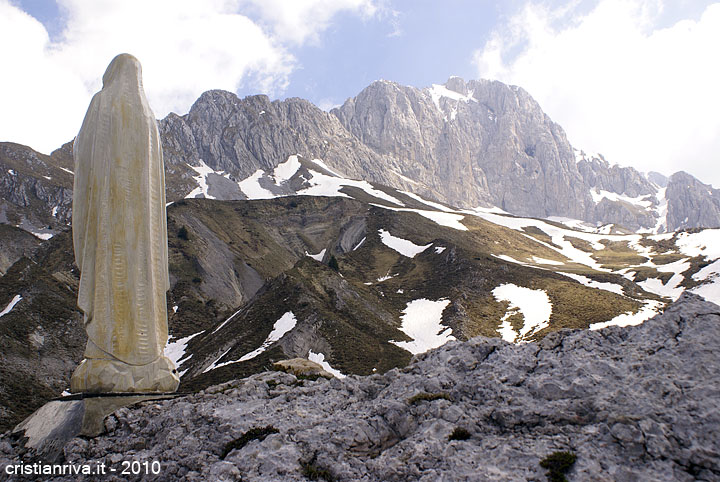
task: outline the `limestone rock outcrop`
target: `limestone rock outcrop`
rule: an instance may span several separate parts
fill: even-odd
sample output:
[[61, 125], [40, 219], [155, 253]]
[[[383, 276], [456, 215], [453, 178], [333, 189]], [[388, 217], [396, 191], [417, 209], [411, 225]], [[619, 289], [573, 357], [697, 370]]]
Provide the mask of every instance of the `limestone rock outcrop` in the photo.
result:
[[669, 199], [667, 215], [669, 227], [674, 230], [681, 229], [703, 227], [720, 227], [720, 190], [701, 182], [686, 172], [681, 171], [671, 176], [667, 185], [666, 197]]
[[[299, 383], [291, 374], [270, 372], [212, 387], [198, 394], [117, 411], [105, 421], [106, 434], [90, 440], [74, 439], [65, 448], [66, 461], [77, 464], [103, 462], [111, 466], [129, 458], [162, 461], [160, 474], [143, 475], [143, 480], [304, 480], [308, 471], [326, 474], [334, 480], [544, 480], [539, 461], [555, 451], [572, 451], [578, 458], [569, 475], [570, 480], [608, 480], [712, 481], [720, 479], [720, 449], [717, 398], [720, 391], [720, 365], [717, 358], [720, 340], [720, 307], [687, 293], [661, 315], [635, 327], [571, 332], [548, 336], [538, 344], [510, 345], [501, 340], [478, 337], [467, 342], [453, 342], [415, 358], [409, 367], [377, 375]], [[0, 463], [7, 463], [14, 454], [11, 440], [0, 438]], [[451, 440], [450, 436], [458, 426], [470, 433], [467, 440]], [[250, 436], [264, 429], [265, 437]]]

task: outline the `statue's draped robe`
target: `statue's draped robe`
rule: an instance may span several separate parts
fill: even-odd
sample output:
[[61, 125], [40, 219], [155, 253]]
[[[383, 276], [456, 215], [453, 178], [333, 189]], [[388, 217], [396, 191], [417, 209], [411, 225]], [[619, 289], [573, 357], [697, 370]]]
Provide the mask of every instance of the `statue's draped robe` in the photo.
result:
[[147, 365], [161, 357], [168, 337], [165, 293], [169, 288], [166, 217], [162, 150], [156, 122], [143, 91], [139, 62], [132, 56], [120, 55], [110, 64], [103, 78], [103, 89], [94, 96], [74, 145], [75, 172], [73, 210], [73, 237], [76, 262], [81, 271], [78, 305], [84, 312], [88, 341], [85, 359], [115, 359], [131, 365]]

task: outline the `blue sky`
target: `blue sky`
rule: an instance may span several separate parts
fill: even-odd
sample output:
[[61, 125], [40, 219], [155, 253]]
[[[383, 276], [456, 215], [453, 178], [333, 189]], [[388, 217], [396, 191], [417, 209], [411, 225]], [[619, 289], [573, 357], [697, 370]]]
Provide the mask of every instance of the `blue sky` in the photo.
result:
[[158, 118], [172, 111], [183, 115], [203, 91], [220, 87], [242, 96], [265, 92], [272, 98], [303, 97], [326, 109], [340, 104], [378, 78], [420, 87], [443, 82], [452, 74], [467, 78], [491, 78], [522, 86], [537, 100], [549, 116], [564, 127], [574, 147], [603, 154], [610, 162], [669, 174], [683, 168], [706, 182], [720, 186], [720, 66], [715, 57], [720, 40], [720, 2], [705, 0], [510, 0], [501, 2], [458, 0], [125, 0], [0, 0], [0, 60], [12, 75], [0, 76], [0, 140], [26, 144], [46, 153], [75, 136], [92, 94], [100, 88], [100, 78], [111, 58], [122, 50], [135, 54], [143, 64], [146, 93]]
[[408, 85], [423, 87], [443, 82], [453, 74], [467, 79], [476, 77], [476, 70], [472, 64], [473, 54], [497, 21], [497, 10], [487, 2], [407, 0], [393, 3], [394, 18], [365, 19], [346, 13], [339, 15], [338, 22], [324, 33], [321, 45], [307, 45], [297, 50], [296, 54], [302, 66], [292, 74], [287, 95], [303, 97], [316, 102], [342, 103], [346, 98], [355, 95], [374, 80], [385, 79]]

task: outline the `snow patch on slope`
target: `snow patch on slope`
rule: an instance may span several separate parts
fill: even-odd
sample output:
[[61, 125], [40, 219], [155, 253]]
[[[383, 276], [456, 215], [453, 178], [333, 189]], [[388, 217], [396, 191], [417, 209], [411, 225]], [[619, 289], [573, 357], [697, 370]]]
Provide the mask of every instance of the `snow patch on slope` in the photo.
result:
[[330, 373], [337, 378], [344, 378], [347, 376], [338, 370], [333, 368], [326, 360], [325, 362], [325, 357], [323, 353], [315, 353], [309, 350], [308, 356], [308, 360], [312, 361], [321, 365], [324, 370]]
[[314, 163], [323, 169], [338, 177], [346, 177], [346, 176], [333, 169], [332, 169], [328, 166], [320, 159], [317, 159], [317, 158], [312, 160], [313, 164]]
[[588, 287], [599, 289], [612, 292], [620, 295], [624, 295], [622, 286], [614, 283], [605, 282], [601, 282], [595, 281], [587, 277], [578, 274], [562, 272], [558, 271], [558, 273], [564, 275], [573, 279]]
[[702, 285], [694, 288], [690, 290], [691, 292], [702, 296], [707, 300], [720, 305], [720, 260], [717, 260], [709, 265], [704, 267], [691, 277], [696, 281], [705, 281]]
[[676, 300], [681, 295], [684, 290], [684, 288], [678, 285], [683, 281], [683, 276], [675, 274], [666, 284], [660, 278], [649, 278], [637, 283], [640, 286], [646, 291]]
[[681, 274], [691, 268], [687, 258], [670, 263], [658, 265], [650, 261], [642, 265], [651, 267], [662, 273], [673, 273], [673, 277], [669, 279], [667, 283], [663, 283], [661, 279], [657, 278], [649, 278], [638, 283], [646, 291], [662, 296], [666, 296], [674, 300], [678, 299], [685, 289], [679, 284], [686, 278]]
[[703, 256], [709, 260], [714, 260], [720, 258], [720, 229], [706, 229], [696, 233], [692, 233], [682, 232], [677, 235], [675, 243], [681, 253], [687, 256]]
[[[203, 331], [172, 341], [170, 337], [164, 349], [164, 355], [171, 360], [177, 368], [184, 360], [192, 358], [192, 353], [187, 357], [184, 356], [186, 351], [187, 345], [190, 340], [205, 332]], [[184, 370], [178, 374], [181, 378], [187, 370]]]
[[667, 187], [659, 188], [656, 194], [656, 198], [658, 202], [657, 207], [655, 211], [658, 218], [655, 226], [653, 230], [654, 233], [659, 233], [667, 231], [668, 221], [667, 223], [668, 205], [668, 201], [666, 197], [666, 193]]
[[469, 95], [464, 95], [460, 93], [453, 91], [449, 89], [443, 85], [437, 84], [433, 84], [428, 90], [433, 102], [438, 109], [442, 111], [440, 104], [440, 99], [443, 97], [458, 101], [467, 102], [471, 101], [476, 102], [476, 100], [472, 97], [472, 93]]
[[597, 204], [603, 199], [607, 199], [614, 202], [624, 202], [644, 209], [648, 209], [652, 206], [652, 202], [646, 199], [651, 195], [642, 195], [634, 198], [626, 195], [602, 190], [597, 188], [589, 190], [595, 204]]
[[443, 310], [450, 304], [450, 300], [442, 299], [435, 301], [424, 299], [410, 301], [402, 313], [400, 330], [410, 337], [413, 341], [390, 341], [395, 345], [408, 351], [413, 354], [418, 354], [443, 345], [449, 341], [457, 339], [452, 334], [452, 329], [441, 324]]
[[564, 263], [535, 256], [532, 256], [531, 259], [534, 262], [539, 264], [558, 265], [564, 265]]
[[366, 241], [366, 237], [363, 237], [359, 242], [352, 250], [353, 251], [354, 251], [360, 248], [365, 241]]
[[215, 333], [221, 329], [232, 319], [238, 314], [242, 311], [242, 308], [235, 312], [229, 317], [225, 320], [211, 333]]
[[701, 296], [705, 298], [706, 300], [720, 305], [720, 283], [717, 279], [713, 281], [689, 290], [693, 293]]
[[468, 228], [460, 222], [464, 219], [463, 215], [455, 213], [432, 211], [409, 208], [398, 208], [390, 207], [373, 203], [369, 203], [373, 206], [399, 212], [413, 212], [429, 219], [439, 225], [462, 231], [468, 231]]
[[551, 221], [560, 223], [572, 229], [586, 232], [590, 232], [594, 233], [597, 232], [597, 228], [585, 221], [579, 220], [577, 219], [558, 216], [551, 216], [547, 218], [550, 222]]
[[417, 245], [408, 240], [391, 235], [390, 233], [380, 228], [379, 232], [382, 243], [406, 257], [413, 258], [418, 254], [424, 251], [432, 245], [432, 243], [424, 246]]
[[322, 262], [326, 252], [326, 249], [322, 249], [319, 253], [313, 255], [305, 251], [306, 256], [310, 257], [320, 262]]
[[254, 358], [262, 353], [274, 343], [280, 340], [285, 334], [293, 329], [297, 323], [295, 316], [292, 312], [286, 312], [282, 317], [275, 322], [272, 330], [260, 347], [236, 360], [218, 363], [230, 350], [232, 347], [226, 351], [212, 364], [202, 372], [205, 373], [217, 368], [232, 364], [249, 360]]
[[431, 220], [439, 225], [462, 231], [468, 231], [467, 227], [460, 222], [464, 219], [464, 216], [458, 214], [443, 212], [419, 210], [407, 209], [402, 209], [405, 211], [415, 212]]
[[288, 181], [291, 177], [297, 173], [301, 166], [297, 155], [293, 155], [288, 158], [288, 160], [282, 163], [277, 165], [274, 169], [273, 174], [276, 184], [281, 184]]
[[427, 200], [418, 195], [411, 192], [405, 191], [399, 191], [403, 194], [417, 201], [430, 207], [441, 211], [450, 212], [454, 212], [455, 210], [439, 203]]
[[393, 278], [397, 276], [398, 275], [390, 275], [390, 271], [388, 271], [386, 275], [381, 277], [377, 279], [377, 282], [380, 283], [388, 280]]
[[199, 159], [200, 166], [193, 166], [188, 164], [189, 167], [199, 174], [192, 178], [198, 183], [198, 187], [185, 196], [187, 198], [200, 198], [202, 197], [210, 199], [215, 199], [214, 197], [208, 194], [209, 187], [207, 183], [207, 176], [215, 171], [211, 168], [201, 159]]
[[263, 170], [258, 169], [254, 174], [242, 181], [238, 182], [240, 189], [247, 198], [251, 200], [266, 199], [272, 199], [278, 196], [259, 185], [259, 179], [265, 174]]
[[716, 278], [720, 275], [720, 260], [716, 260], [711, 264], [704, 267], [691, 277], [696, 281], [701, 281], [712, 280]]
[[[287, 333], [293, 329], [297, 325], [297, 320], [295, 316], [292, 312], [287, 312], [273, 324], [273, 329], [261, 346], [255, 350], [241, 357], [238, 361], [246, 361], [254, 358], [266, 350], [269, 346], [278, 341]], [[235, 362], [227, 362], [231, 364]]]
[[354, 187], [364, 191], [371, 196], [387, 201], [398, 206], [404, 206], [404, 203], [382, 191], [375, 189], [369, 182], [351, 180], [340, 177], [331, 176], [309, 169], [311, 176], [307, 181], [310, 186], [297, 192], [296, 195], [324, 196], [343, 197], [351, 197], [346, 194], [341, 192], [342, 187]]
[[13, 298], [5, 308], [1, 313], [0, 311], [0, 317], [1, 317], [7, 314], [14, 308], [17, 303], [23, 299], [21, 295], [15, 295]]
[[513, 263], [525, 266], [528, 264], [518, 260], [517, 260], [507, 255], [502, 254], [498, 255], [492, 254], [492, 256], [493, 256], [504, 261]]
[[45, 241], [50, 239], [55, 235], [51, 232], [47, 231], [42, 232], [36, 231], [31, 230], [30, 233], [34, 235], [36, 237], [40, 239]]
[[[536, 290], [518, 286], [514, 284], [504, 284], [495, 288], [492, 292], [494, 297], [499, 301], [507, 301], [509, 305], [508, 310], [504, 316], [498, 330], [504, 340], [512, 343], [524, 341], [529, 336], [549, 326], [549, 322], [552, 311], [552, 304], [545, 290]], [[519, 312], [524, 318], [523, 326], [518, 333], [512, 327], [509, 318]]]
[[[559, 227], [553, 224], [537, 219], [500, 215], [488, 210], [475, 209], [467, 212], [475, 215], [495, 224], [507, 227], [521, 232], [534, 241], [558, 253], [573, 262], [587, 266], [595, 270], [607, 272], [611, 271], [603, 267], [589, 253], [574, 247], [568, 238], [573, 237], [589, 242], [594, 250], [601, 250], [606, 247], [600, 242], [604, 240], [610, 241], [627, 242], [629, 246], [643, 256], [649, 256], [650, 249], [640, 245], [641, 235], [609, 234], [601, 234], [578, 231]], [[524, 232], [522, 228], [534, 227], [539, 229], [551, 237], [552, 244], [546, 243]]]
[[658, 301], [650, 300], [644, 303], [644, 305], [637, 313], [627, 312], [619, 315], [609, 321], [591, 324], [589, 328], [591, 330], [596, 330], [608, 327], [609, 326], [633, 326], [638, 325], [657, 314], [664, 304]]

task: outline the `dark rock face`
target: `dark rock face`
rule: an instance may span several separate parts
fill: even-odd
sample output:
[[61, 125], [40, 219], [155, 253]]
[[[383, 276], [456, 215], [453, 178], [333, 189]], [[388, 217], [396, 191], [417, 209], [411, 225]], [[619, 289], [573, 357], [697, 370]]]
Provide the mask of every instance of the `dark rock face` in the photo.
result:
[[[720, 388], [720, 366], [716, 359], [720, 341], [720, 307], [686, 294], [659, 316], [639, 326], [550, 335], [538, 344], [510, 345], [497, 339], [476, 338], [466, 342], [453, 342], [415, 358], [409, 367], [379, 375], [300, 383], [292, 374], [270, 372], [216, 386], [191, 396], [119, 410], [105, 422], [107, 434], [93, 439], [74, 439], [64, 448], [67, 463], [105, 463], [112, 468], [128, 458], [161, 461], [161, 474], [141, 476], [143, 480], [304, 480], [307, 473], [323, 473], [335, 480], [544, 480], [540, 460], [556, 451], [573, 451], [578, 457], [569, 475], [571, 480], [627, 480], [708, 481], [720, 479], [720, 440], [716, 437], [720, 422], [716, 404]], [[0, 439], [0, 464], [7, 464], [15, 454], [9, 439]], [[448, 440], [456, 427], [465, 428], [471, 436], [466, 440]], [[247, 440], [261, 427], [268, 436]], [[239, 447], [221, 458], [227, 447]]]
[[666, 196], [668, 200], [668, 211], [667, 216], [669, 229], [674, 230], [697, 227], [720, 227], [720, 190], [714, 188], [699, 181], [691, 175], [681, 171], [670, 177], [667, 186]]
[[2, 357], [0, 368], [0, 431], [9, 428], [31, 413], [47, 400], [58, 395], [67, 388], [70, 375], [82, 358], [86, 337], [83, 326], [83, 317], [76, 305], [79, 276], [72, 258], [72, 239], [69, 231], [64, 231], [36, 248], [31, 258], [23, 257], [13, 264], [0, 279], [0, 304], [4, 307], [16, 296], [21, 296], [20, 300], [9, 313], [0, 318], [0, 350]]
[[32, 253], [37, 249], [41, 242], [41, 240], [21, 229], [7, 224], [0, 224], [0, 276], [4, 275], [11, 266], [22, 257], [31, 257]]
[[72, 153], [71, 142], [47, 156], [36, 152], [28, 147], [12, 143], [0, 143], [0, 223], [17, 225], [29, 231], [54, 233], [68, 225], [71, 218], [73, 177], [72, 172]]

